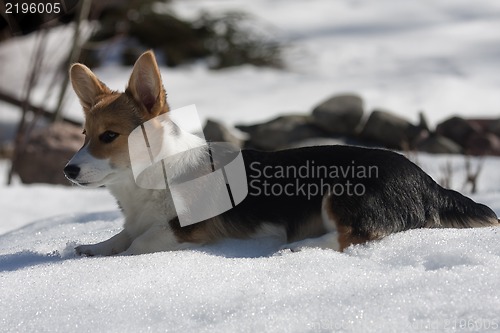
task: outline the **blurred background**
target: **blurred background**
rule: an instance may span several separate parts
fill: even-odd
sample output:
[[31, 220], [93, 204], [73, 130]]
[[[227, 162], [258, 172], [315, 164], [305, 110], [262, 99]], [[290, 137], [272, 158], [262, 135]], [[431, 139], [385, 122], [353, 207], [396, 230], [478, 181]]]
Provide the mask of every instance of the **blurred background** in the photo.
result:
[[[69, 185], [61, 173], [65, 163], [83, 143], [81, 132], [83, 113], [68, 82], [67, 70], [70, 62], [86, 63], [111, 89], [124, 90], [134, 62], [143, 51], [153, 48], [159, 62], [170, 105], [173, 109], [195, 103], [205, 125], [206, 138], [216, 141], [230, 141], [241, 146], [269, 150], [322, 143], [343, 143], [382, 147], [403, 151], [466, 156], [500, 155], [500, 1], [424, 0], [414, 2], [354, 0], [140, 0], [130, 1], [108, 0], [62, 0], [61, 14], [50, 14], [49, 1], [38, 1], [37, 13], [15, 13], [8, 1], [1, 3], [0, 42], [0, 189], [11, 183], [20, 192], [23, 184], [52, 184]], [[5, 211], [15, 203], [6, 199], [12, 192], [0, 190], [0, 199]], [[466, 177], [478, 177], [480, 168], [468, 163]], [[45, 195], [46, 187], [28, 187], [39, 197]], [[57, 212], [61, 212], [65, 194], [58, 197]], [[110, 207], [108, 199], [99, 199], [104, 210]], [[25, 204], [8, 210], [23, 211]], [[452, 172], [451, 167], [445, 166], [445, 175]]]

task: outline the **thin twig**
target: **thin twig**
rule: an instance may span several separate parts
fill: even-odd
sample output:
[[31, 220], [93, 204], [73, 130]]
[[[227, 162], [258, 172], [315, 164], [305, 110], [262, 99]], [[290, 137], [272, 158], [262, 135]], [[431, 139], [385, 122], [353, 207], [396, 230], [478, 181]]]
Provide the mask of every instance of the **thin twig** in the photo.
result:
[[[49, 111], [43, 107], [34, 105], [28, 102], [24, 104], [27, 110], [31, 111], [40, 115], [50, 120], [53, 116], [53, 112]], [[23, 106], [23, 101], [16, 97], [10, 94], [0, 90], [0, 101], [19, 107]], [[66, 122], [77, 126], [81, 126], [81, 122], [65, 117], [61, 118]], [[21, 111], [22, 113], [22, 109], [18, 109]]]
[[44, 29], [37, 31], [36, 41], [31, 60], [31, 68], [25, 83], [24, 94], [21, 105], [22, 115], [18, 126], [14, 143], [14, 148], [11, 161], [11, 164], [7, 179], [8, 186], [12, 183], [12, 179], [15, 167], [16, 160], [19, 153], [24, 147], [28, 134], [26, 130], [27, 114], [29, 110], [28, 106], [30, 103], [31, 94], [35, 86], [37, 85], [45, 48], [46, 47], [47, 29]]
[[[78, 17], [75, 23], [74, 37], [69, 57], [69, 64], [76, 62], [81, 52], [81, 22], [89, 16], [92, 0], [82, 0], [78, 9], [79, 13]], [[54, 121], [57, 121], [61, 119], [62, 108], [69, 82], [69, 76], [66, 74], [61, 85], [61, 88], [56, 107], [53, 116]]]

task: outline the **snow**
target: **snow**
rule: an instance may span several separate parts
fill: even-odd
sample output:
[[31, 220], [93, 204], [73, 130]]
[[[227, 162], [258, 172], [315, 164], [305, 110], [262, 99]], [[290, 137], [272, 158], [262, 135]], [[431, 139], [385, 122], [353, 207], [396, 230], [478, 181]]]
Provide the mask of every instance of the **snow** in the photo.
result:
[[[418, 111], [424, 110], [432, 125], [454, 114], [476, 117], [498, 117], [500, 101], [499, 57], [500, 51], [500, 2], [493, 0], [478, 0], [473, 3], [463, 0], [423, 0], [410, 3], [391, 0], [374, 1], [362, 0], [320, 0], [308, 1], [306, 6], [302, 1], [268, 0], [191, 0], [173, 2], [174, 10], [185, 17], [194, 17], [202, 10], [217, 12], [228, 10], [244, 10], [252, 14], [259, 20], [256, 27], [269, 32], [289, 46], [284, 53], [288, 67], [285, 71], [246, 66], [213, 72], [201, 64], [172, 69], [163, 68], [162, 72], [171, 105], [176, 108], [195, 103], [204, 117], [222, 119], [229, 124], [264, 120], [284, 112], [307, 112], [322, 100], [335, 93], [348, 92], [358, 93], [365, 99], [367, 111], [377, 107], [387, 108], [416, 122]], [[0, 45], [0, 59], [9, 60], [0, 62], [0, 69], [7, 80], [0, 80], [0, 88], [16, 93], [22, 92], [25, 67], [34, 43], [32, 36], [19, 41]], [[72, 29], [59, 29], [49, 36], [47, 60], [44, 65], [48, 85], [58, 59], [66, 53], [64, 46], [70, 44]], [[131, 70], [115, 66], [106, 66], [95, 71], [111, 88], [123, 90]], [[40, 103], [50, 106], [55, 104], [55, 94], [45, 100], [46, 85], [42, 84], [34, 93], [34, 104]], [[66, 115], [78, 119], [82, 118], [80, 108], [72, 92], [66, 104]], [[18, 119], [18, 114], [7, 106], [0, 106], [1, 117]]]
[[[268, 30], [292, 44], [292, 52], [288, 59], [292, 66], [290, 71], [280, 72], [259, 70], [256, 78], [264, 92], [272, 89], [273, 94], [256, 94], [251, 90], [246, 92], [246, 100], [226, 105], [209, 105], [216, 102], [197, 102], [198, 108], [215, 115], [226, 110], [238, 110], [238, 114], [230, 116], [228, 123], [238, 120], [247, 121], [244, 117], [249, 114], [258, 118], [269, 117], [269, 111], [279, 112], [308, 110], [321, 100], [336, 92], [354, 91], [364, 97], [367, 108], [384, 107], [416, 121], [417, 111], [424, 110], [431, 123], [435, 124], [453, 113], [477, 117], [498, 116], [500, 97], [498, 93], [500, 81], [497, 76], [500, 34], [500, 2], [488, 0], [471, 2], [453, 0], [401, 2], [392, 0], [372, 1], [340, 1], [316, 0], [305, 3], [298, 1], [227, 1], [213, 0], [176, 2], [175, 9], [184, 15], [193, 17], [200, 7], [216, 12], [223, 10], [244, 10], [254, 14], [268, 25]], [[241, 83], [232, 82], [226, 86], [227, 91], [237, 91], [248, 86], [249, 74], [243, 70]], [[218, 94], [209, 90], [218, 85], [202, 84], [210, 91], [209, 99]], [[172, 88], [179, 87], [177, 81], [172, 81]]]
[[[193, 250], [159, 253], [129, 257], [80, 258], [75, 256], [73, 249], [76, 244], [100, 242], [120, 231], [123, 220], [119, 210], [101, 211], [112, 203], [104, 191], [72, 189], [44, 185], [30, 186], [17, 185], [0, 191], [2, 222], [27, 221], [30, 214], [33, 222], [0, 235], [0, 330], [24, 332], [34, 331], [123, 332], [169, 331], [178, 332], [378, 332], [435, 331], [444, 332], [467, 331], [498, 331], [500, 304], [499, 290], [500, 244], [500, 229], [491, 228], [475, 229], [414, 230], [392, 235], [380, 241], [349, 248], [344, 254], [328, 250], [308, 249], [295, 253], [277, 251], [281, 245], [277, 239], [230, 240]], [[479, 181], [481, 192], [472, 198], [488, 204], [500, 215], [500, 195], [497, 172], [500, 162], [499, 158], [488, 158]], [[459, 156], [433, 156], [422, 154], [417, 159], [435, 178], [439, 176], [442, 164], [451, 160], [454, 184], [460, 185], [464, 175], [464, 163]], [[74, 212], [57, 215], [66, 209]], [[43, 215], [53, 217], [38, 220]]]
[[60, 331], [102, 331], [139, 332], [143, 331], [242, 332], [307, 332], [330, 331], [378, 332], [403, 332], [413, 328], [439, 327], [438, 331], [451, 331], [462, 323], [472, 321], [477, 325], [495, 325], [500, 307], [498, 269], [500, 262], [499, 231], [490, 228], [478, 230], [415, 230], [391, 236], [382, 241], [352, 248], [344, 254], [323, 250], [312, 249], [301, 252], [270, 255], [278, 247], [270, 240], [264, 243], [265, 252], [258, 241], [230, 241], [200, 250], [126, 257], [102, 258], [76, 258], [68, 252], [67, 239], [97, 241], [110, 236], [111, 232], [119, 229], [120, 220], [115, 214], [92, 215], [82, 215], [40, 222], [2, 237], [0, 252], [1, 281], [0, 296], [3, 301], [0, 308], [2, 326], [17, 331], [43, 330]]
[[[12, 187], [0, 186], [0, 332], [144, 332], [148, 331], [197, 332], [496, 332], [500, 331], [500, 229], [438, 230], [414, 230], [392, 235], [380, 241], [352, 247], [342, 254], [327, 250], [309, 249], [297, 253], [277, 252], [280, 245], [277, 239], [231, 240], [194, 250], [125, 257], [89, 258], [75, 257], [74, 245], [103, 241], [121, 230], [123, 219], [114, 200], [105, 189], [89, 189], [44, 185], [23, 185], [16, 181]], [[230, 9], [248, 10], [270, 24], [273, 32], [293, 45], [288, 70], [259, 69], [247, 66], [211, 72], [200, 64], [173, 69], [161, 68], [172, 108], [195, 104], [202, 116], [221, 119], [228, 123], [260, 121], [284, 112], [305, 112], [321, 100], [336, 92], [353, 91], [363, 95], [368, 110], [376, 106], [386, 107], [415, 121], [417, 110], [424, 109], [433, 124], [455, 112], [473, 117], [484, 116], [497, 117], [500, 103], [498, 70], [500, 7], [499, 1], [425, 0], [404, 4], [393, 0], [369, 1], [307, 1], [287, 0], [263, 1], [192, 0], [175, 3], [175, 9], [186, 16], [194, 15], [202, 8], [214, 11]], [[21, 92], [20, 71], [25, 69], [27, 51], [34, 44], [31, 36], [25, 41], [0, 45], [1, 88]], [[500, 213], [500, 158], [489, 157], [483, 160], [472, 159], [473, 168], [484, 162], [478, 183], [479, 192], [471, 197]], [[465, 158], [460, 156], [418, 154], [410, 157], [436, 179], [442, 179], [447, 162], [452, 164], [451, 187], [465, 192]], [[131, 69], [111, 65], [99, 69], [97, 73], [111, 88], [123, 90]], [[0, 104], [1, 138], [18, 117], [15, 109]], [[67, 115], [81, 120], [81, 110], [73, 95], [67, 105]], [[58, 31], [54, 41], [64, 46], [70, 36], [67, 31]], [[0, 160], [0, 183], [4, 184], [8, 164]], [[41, 98], [46, 88], [42, 85], [34, 97]]]

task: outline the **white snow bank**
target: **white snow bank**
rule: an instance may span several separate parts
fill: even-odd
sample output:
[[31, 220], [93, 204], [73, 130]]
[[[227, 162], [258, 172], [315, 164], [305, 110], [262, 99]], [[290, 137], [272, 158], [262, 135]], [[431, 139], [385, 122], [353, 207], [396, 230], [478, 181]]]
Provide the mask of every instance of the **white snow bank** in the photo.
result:
[[[175, 108], [195, 104], [203, 115], [223, 120], [230, 124], [264, 120], [283, 112], [307, 112], [315, 105], [332, 94], [349, 91], [358, 93], [365, 99], [367, 111], [377, 107], [385, 107], [416, 122], [418, 111], [424, 110], [432, 125], [454, 114], [476, 117], [498, 117], [500, 101], [500, 81], [497, 74], [500, 67], [498, 60], [500, 40], [500, 4], [496, 0], [460, 1], [442, 0], [438, 1], [426, 0], [403, 4], [393, 0], [373, 1], [330, 0], [300, 1], [273, 1], [259, 0], [209, 1], [192, 0], [173, 2], [175, 10], [183, 15], [193, 17], [202, 10], [217, 12], [228, 10], [245, 10], [262, 20], [264, 30], [276, 35], [291, 47], [285, 53], [289, 68], [283, 71], [245, 66], [215, 72], [207, 70], [203, 65], [186, 66], [173, 69], [161, 68], [170, 103]], [[0, 45], [0, 70], [2, 74], [1, 89], [19, 92], [23, 89], [23, 75], [34, 41], [33, 36]], [[130, 74], [131, 68], [107, 66], [96, 71], [103, 81], [114, 89], [123, 90]], [[71, 29], [56, 29], [49, 40], [51, 52], [58, 51], [48, 59], [64, 56], [61, 46], [70, 45]], [[51, 75], [44, 75], [44, 84], [35, 90], [33, 102], [49, 106], [54, 104], [55, 96], [43, 101]], [[81, 109], [71, 92], [65, 110], [66, 114], [76, 119], [82, 119]], [[0, 106], [0, 119], [19, 117], [8, 107]]]
[[[13, 202], [27, 196], [39, 204], [38, 210], [47, 215], [62, 206], [74, 207], [73, 213], [38, 221], [0, 236], [0, 331], [103, 332], [144, 332], [148, 331], [201, 332], [384, 332], [435, 331], [443, 332], [498, 331], [500, 307], [500, 229], [491, 228], [475, 229], [414, 230], [392, 235], [380, 241], [350, 248], [343, 254], [328, 250], [308, 249], [298, 253], [276, 253], [281, 244], [274, 238], [242, 241], [232, 240], [194, 250], [127, 257], [108, 257], [78, 258], [72, 250], [77, 244], [98, 242], [109, 238], [121, 230], [122, 218], [119, 211], [98, 212], [99, 191], [65, 190], [50, 186], [39, 186], [46, 192], [36, 195], [36, 187], [1, 189], [2, 203], [7, 198]], [[499, 159], [487, 158], [480, 182], [481, 193], [472, 198], [487, 204], [500, 214], [500, 196], [497, 177]], [[431, 174], [439, 173], [441, 163], [450, 159], [457, 179], [464, 175], [462, 160], [458, 157], [436, 157], [424, 155], [418, 157], [422, 165], [430, 166]], [[32, 206], [31, 201], [16, 210], [25, 210]], [[54, 198], [65, 201], [57, 207]]]
[[0, 160], [0, 235], [7, 232], [17, 229], [29, 223], [47, 218], [70, 213], [93, 213], [101, 211], [114, 210], [117, 206], [115, 200], [107, 190], [103, 189], [87, 189], [75, 187], [56, 186], [43, 184], [25, 185], [21, 184], [19, 179], [15, 176], [12, 186], [6, 186], [7, 175], [11, 164], [4, 160]]
[[[0, 332], [140, 332], [151, 331], [196, 332], [385, 332], [434, 331], [441, 332], [500, 331], [500, 237], [498, 229], [450, 230], [415, 230], [393, 235], [381, 241], [351, 248], [345, 253], [310, 249], [299, 253], [274, 255], [280, 245], [273, 239], [241, 241], [230, 240], [197, 250], [130, 257], [75, 258], [73, 249], [76, 244], [103, 241], [121, 230], [122, 218], [113, 199], [106, 191], [56, 187], [44, 185], [4, 187], [0, 186]], [[288, 60], [293, 65], [285, 71], [244, 67], [211, 72], [199, 65], [161, 70], [171, 105], [175, 108], [195, 103], [203, 117], [219, 118], [229, 123], [259, 121], [282, 112], [304, 112], [333, 92], [357, 91], [366, 99], [367, 109], [377, 106], [386, 107], [414, 120], [418, 109], [424, 109], [433, 124], [454, 112], [472, 116], [497, 117], [500, 103], [498, 69], [500, 2], [492, 0], [466, 1], [446, 0], [397, 3], [391, 0], [378, 1], [318, 0], [308, 2], [285, 0], [271, 1], [205, 1], [176, 2], [176, 8], [185, 15], [192, 15], [200, 9], [246, 9], [273, 24], [282, 38], [293, 42], [295, 50]], [[22, 91], [22, 75], [33, 41], [26, 40], [17, 45], [0, 44], [0, 87], [12, 92]], [[500, 158], [487, 158], [478, 183], [479, 193], [473, 198], [488, 205], [500, 215]], [[451, 186], [462, 191], [465, 174], [463, 157], [422, 155], [416, 161], [436, 179], [441, 179], [448, 160], [452, 162]], [[109, 66], [96, 72], [113, 89], [123, 89], [132, 69]], [[1, 103], [0, 120], [14, 125], [19, 116], [17, 111]], [[66, 112], [77, 120], [82, 118], [81, 109], [72, 93]], [[70, 34], [52, 36], [49, 43], [69, 44]], [[35, 91], [34, 102], [43, 102], [44, 86]], [[6, 164], [0, 163], [1, 181]], [[54, 98], [42, 103], [50, 106]]]
[[491, 228], [468, 230], [415, 230], [393, 235], [381, 241], [351, 248], [344, 254], [325, 250], [309, 249], [299, 253], [281, 253], [273, 255], [279, 245], [274, 240], [230, 241], [196, 250], [125, 257], [97, 258], [75, 258], [71, 251], [74, 244], [67, 241], [97, 241], [107, 238], [119, 229], [120, 221], [116, 213], [80, 215], [46, 220], [0, 237], [0, 322], [7, 331], [145, 332], [150, 331], [199, 332], [399, 332], [436, 330], [441, 332], [464, 331], [482, 331], [480, 327], [499, 325], [500, 299], [499, 295], [500, 237], [499, 230]]
[[[417, 111], [424, 110], [432, 125], [454, 113], [474, 117], [498, 117], [500, 98], [497, 92], [500, 82], [497, 73], [500, 65], [498, 59], [500, 36], [496, 31], [500, 31], [500, 3], [493, 0], [481, 0], [473, 2], [448, 0], [427, 0], [408, 3], [389, 0], [376, 1], [320, 0], [304, 2], [298, 1], [244, 1], [195, 0], [174, 2], [174, 8], [183, 15], [191, 17], [201, 10], [216, 12], [231, 10], [242, 10], [253, 14], [268, 24], [268, 31], [291, 43], [293, 47], [287, 58], [292, 70], [256, 76], [256, 80], [249, 80], [248, 74], [243, 72], [239, 83], [227, 84], [224, 89], [227, 93], [251, 87], [244, 99], [231, 100], [224, 96], [227, 107], [236, 112], [228, 121], [253, 114], [262, 119], [261, 110], [273, 112], [307, 110], [333, 93], [351, 91], [360, 93], [365, 99], [368, 111], [375, 107], [385, 107], [413, 120], [417, 121]], [[218, 115], [224, 106], [215, 101], [198, 104], [199, 109], [207, 109], [208, 114]], [[257, 82], [264, 92], [275, 92], [254, 95], [255, 84], [249, 82]], [[197, 76], [190, 85], [198, 96]], [[210, 90], [218, 85], [201, 84], [202, 90]], [[170, 80], [167, 88], [176, 89], [177, 81]], [[211, 99], [218, 99], [216, 91], [211, 92]]]

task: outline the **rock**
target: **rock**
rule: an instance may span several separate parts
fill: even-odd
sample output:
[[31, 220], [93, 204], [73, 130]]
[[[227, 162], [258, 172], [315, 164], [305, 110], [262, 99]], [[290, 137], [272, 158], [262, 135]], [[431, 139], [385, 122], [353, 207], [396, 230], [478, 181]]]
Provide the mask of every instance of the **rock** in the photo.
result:
[[466, 143], [465, 150], [466, 153], [474, 156], [493, 155], [500, 156], [500, 138], [494, 134], [490, 133], [474, 133], [470, 135]]
[[468, 118], [467, 121], [468, 122], [475, 128], [481, 132], [489, 132], [491, 127], [492, 128], [493, 128], [496, 121], [495, 119], [487, 118]]
[[221, 123], [214, 120], [208, 119], [203, 129], [206, 140], [213, 142], [227, 142], [231, 143], [237, 147], [242, 147], [244, 142], [246, 138], [244, 134], [236, 133], [236, 130], [227, 127]]
[[463, 151], [462, 147], [453, 141], [443, 136], [437, 135], [432, 135], [420, 141], [416, 145], [416, 150], [436, 154], [461, 154]]
[[388, 111], [380, 109], [377, 109], [372, 112], [359, 136], [365, 141], [372, 141], [385, 147], [393, 149], [406, 149], [410, 148], [415, 140], [419, 137], [423, 130], [417, 126], [414, 125], [405, 119], [398, 116]]
[[13, 165], [14, 171], [20, 178], [22, 182], [26, 184], [37, 183], [44, 183], [70, 185], [70, 182], [64, 177], [63, 170], [64, 166], [70, 159], [80, 148], [84, 142], [84, 138], [81, 128], [67, 123], [56, 122], [50, 126], [34, 130], [23, 150], [18, 153]]
[[344, 145], [348, 144], [348, 141], [344, 138], [308, 138], [310, 139], [300, 140], [302, 141], [297, 141], [286, 147], [287, 149], [316, 146], [335, 145]]
[[315, 123], [321, 128], [334, 135], [340, 135], [353, 136], [356, 132], [357, 127], [360, 123], [363, 116], [363, 100], [359, 96], [352, 94], [344, 94], [340, 95], [334, 96], [321, 103], [313, 109], [312, 114]]
[[295, 142], [311, 138], [330, 137], [329, 133], [321, 129], [315, 124], [310, 116], [302, 115], [287, 115], [278, 117], [266, 123], [247, 126], [243, 125], [235, 126], [240, 130], [249, 134], [250, 138], [247, 142], [247, 147], [249, 147], [266, 150], [273, 150], [282, 149], [289, 146]]
[[436, 133], [442, 136], [449, 138], [463, 147], [465, 147], [468, 140], [471, 135], [475, 133], [477, 134], [481, 133], [481, 128], [477, 124], [460, 117], [456, 116], [446, 120], [438, 125], [436, 129]]
[[495, 135], [500, 137], [500, 119], [494, 119], [496, 120], [492, 120], [489, 125], [487, 130]]
[[430, 125], [429, 127], [427, 118], [424, 113], [425, 112], [419, 112], [419, 122], [418, 127], [429, 132], [430, 132]]

